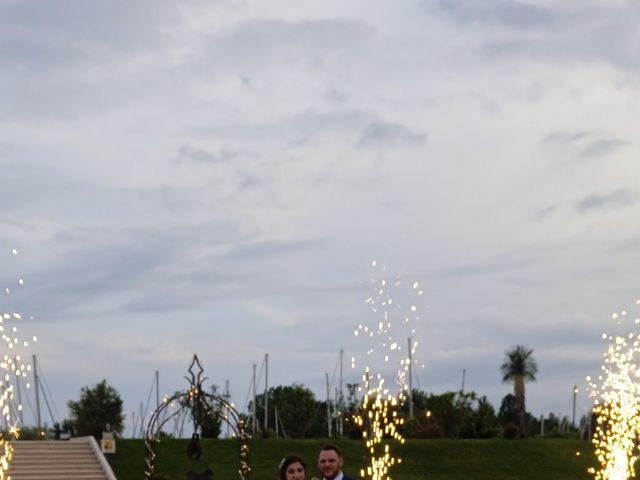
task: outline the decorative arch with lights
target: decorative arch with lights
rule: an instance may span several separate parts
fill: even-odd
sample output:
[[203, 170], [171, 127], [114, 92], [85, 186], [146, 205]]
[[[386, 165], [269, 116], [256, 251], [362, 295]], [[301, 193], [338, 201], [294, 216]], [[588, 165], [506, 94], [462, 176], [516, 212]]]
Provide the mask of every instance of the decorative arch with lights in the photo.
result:
[[[197, 419], [203, 415], [215, 415], [213, 405], [220, 407], [223, 414], [221, 418], [230, 428], [239, 445], [239, 463], [238, 474], [240, 480], [248, 480], [251, 469], [249, 463], [249, 441], [251, 437], [246, 430], [245, 421], [233, 405], [224, 398], [215, 394], [204, 391], [201, 384], [208, 378], [202, 376], [204, 371], [197, 356], [195, 353], [188, 370], [190, 377], [185, 377], [189, 384], [188, 391], [178, 393], [171, 397], [165, 399], [161, 405], [152, 413], [146, 429], [145, 438], [146, 455], [145, 480], [151, 480], [155, 471], [156, 449], [157, 445], [160, 441], [160, 433], [164, 425], [178, 415], [184, 410], [189, 409], [200, 414], [192, 415], [194, 424], [194, 432], [198, 433], [200, 429]], [[170, 412], [169, 407], [178, 402], [180, 408]]]

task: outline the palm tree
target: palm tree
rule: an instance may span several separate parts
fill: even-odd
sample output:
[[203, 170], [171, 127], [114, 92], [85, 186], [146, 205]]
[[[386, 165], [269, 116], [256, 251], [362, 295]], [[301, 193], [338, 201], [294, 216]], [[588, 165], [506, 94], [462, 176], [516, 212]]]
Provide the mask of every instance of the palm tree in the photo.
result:
[[516, 405], [520, 426], [520, 432], [522, 436], [526, 435], [526, 424], [525, 420], [526, 416], [525, 399], [525, 381], [536, 381], [536, 375], [538, 371], [537, 363], [533, 357], [533, 350], [521, 345], [517, 345], [511, 350], [505, 352], [505, 361], [500, 367], [504, 383], [514, 381], [514, 393], [516, 400]]

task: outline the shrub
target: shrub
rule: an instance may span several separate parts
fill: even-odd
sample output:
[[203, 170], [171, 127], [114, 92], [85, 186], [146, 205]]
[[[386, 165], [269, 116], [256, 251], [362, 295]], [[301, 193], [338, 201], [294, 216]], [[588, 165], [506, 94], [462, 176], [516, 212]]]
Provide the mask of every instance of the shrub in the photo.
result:
[[436, 423], [430, 424], [422, 424], [417, 426], [415, 430], [415, 438], [427, 439], [442, 438], [444, 437], [444, 430], [440, 425]]
[[260, 433], [261, 438], [264, 439], [268, 439], [277, 438], [276, 431], [270, 428], [269, 428], [266, 430], [262, 429]]
[[348, 437], [353, 440], [361, 440], [363, 435], [363, 430], [356, 426], [352, 426], [348, 431]]
[[520, 433], [519, 429], [515, 424], [511, 423], [506, 423], [503, 427], [502, 436], [506, 439], [515, 439], [519, 437]]
[[400, 429], [400, 433], [406, 438], [416, 438], [416, 430], [419, 426], [419, 421], [415, 418], [411, 419], [406, 419]]

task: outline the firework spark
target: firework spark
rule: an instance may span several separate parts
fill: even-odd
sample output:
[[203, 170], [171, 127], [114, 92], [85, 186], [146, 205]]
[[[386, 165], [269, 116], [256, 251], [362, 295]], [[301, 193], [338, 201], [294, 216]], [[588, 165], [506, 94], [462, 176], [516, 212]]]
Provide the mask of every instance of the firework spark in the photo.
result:
[[[613, 334], [603, 333], [602, 338], [608, 344], [600, 374], [595, 380], [587, 376], [587, 381], [591, 390], [591, 396], [595, 398], [593, 411], [597, 419], [593, 442], [599, 466], [588, 470], [595, 476], [595, 480], [626, 480], [634, 477], [634, 465], [636, 461], [635, 450], [636, 441], [640, 433], [640, 369], [638, 365], [640, 349], [640, 318], [633, 318], [625, 311], [611, 315], [618, 333]], [[640, 299], [635, 303], [640, 304]]]
[[[423, 293], [417, 282], [406, 283], [399, 276], [391, 280], [384, 278], [385, 268], [381, 267], [374, 261], [371, 266], [377, 274], [370, 280], [374, 293], [364, 301], [369, 305], [374, 318], [372, 322], [358, 325], [353, 335], [363, 338], [368, 347], [362, 364], [364, 391], [362, 414], [355, 416], [355, 422], [363, 429], [363, 438], [371, 461], [366, 469], [361, 471], [361, 476], [376, 480], [390, 480], [389, 471], [392, 466], [402, 461], [392, 455], [390, 444], [384, 439], [393, 439], [404, 444], [404, 439], [397, 428], [404, 422], [398, 414], [398, 407], [406, 401], [412, 357], [418, 344], [413, 338], [416, 332], [414, 324], [418, 319], [418, 300]], [[358, 368], [355, 356], [352, 360], [352, 368]], [[386, 380], [392, 376], [394, 381]]]
[[[19, 326], [23, 321], [23, 314], [15, 310], [7, 312], [0, 313], [0, 413], [8, 432], [4, 434], [0, 433], [0, 447], [4, 452], [0, 458], [0, 480], [9, 478], [7, 472], [12, 458], [13, 450], [10, 442], [20, 436], [20, 418], [23, 407], [15, 397], [16, 384], [20, 378], [26, 378], [31, 371], [31, 365], [24, 360], [20, 353], [20, 351], [30, 346], [30, 341], [20, 339], [19, 334]], [[25, 285], [24, 279], [20, 276], [11, 283], [19, 288]], [[5, 290], [5, 295], [10, 295], [13, 287], [7, 286]], [[19, 252], [15, 249], [11, 249], [11, 255], [15, 257]], [[33, 335], [30, 340], [35, 343], [38, 339]], [[29, 388], [29, 382], [25, 386]]]

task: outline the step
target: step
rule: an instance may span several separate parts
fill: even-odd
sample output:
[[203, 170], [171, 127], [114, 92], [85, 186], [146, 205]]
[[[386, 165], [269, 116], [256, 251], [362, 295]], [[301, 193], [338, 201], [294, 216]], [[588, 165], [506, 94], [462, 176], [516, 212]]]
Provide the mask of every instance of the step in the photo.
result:
[[[81, 438], [68, 441], [15, 441], [10, 444], [13, 450], [13, 456], [8, 472], [12, 480], [107, 480], [109, 478], [98, 458], [102, 456], [92, 438]], [[0, 449], [1, 455], [5, 449]]]
[[39, 469], [35, 468], [24, 468], [14, 469], [12, 464], [9, 469], [9, 472], [19, 472], [22, 474], [40, 474], [48, 472], [65, 473], [69, 472], [72, 473], [102, 474], [104, 476], [102, 469], [97, 467], [95, 468], [83, 468], [63, 469], [55, 469], [43, 468]]
[[67, 473], [44, 474], [40, 473], [34, 474], [23, 474], [19, 473], [17, 474], [9, 472], [12, 480], [106, 480], [107, 478], [103, 473], [99, 474], [78, 474], [66, 472]]

